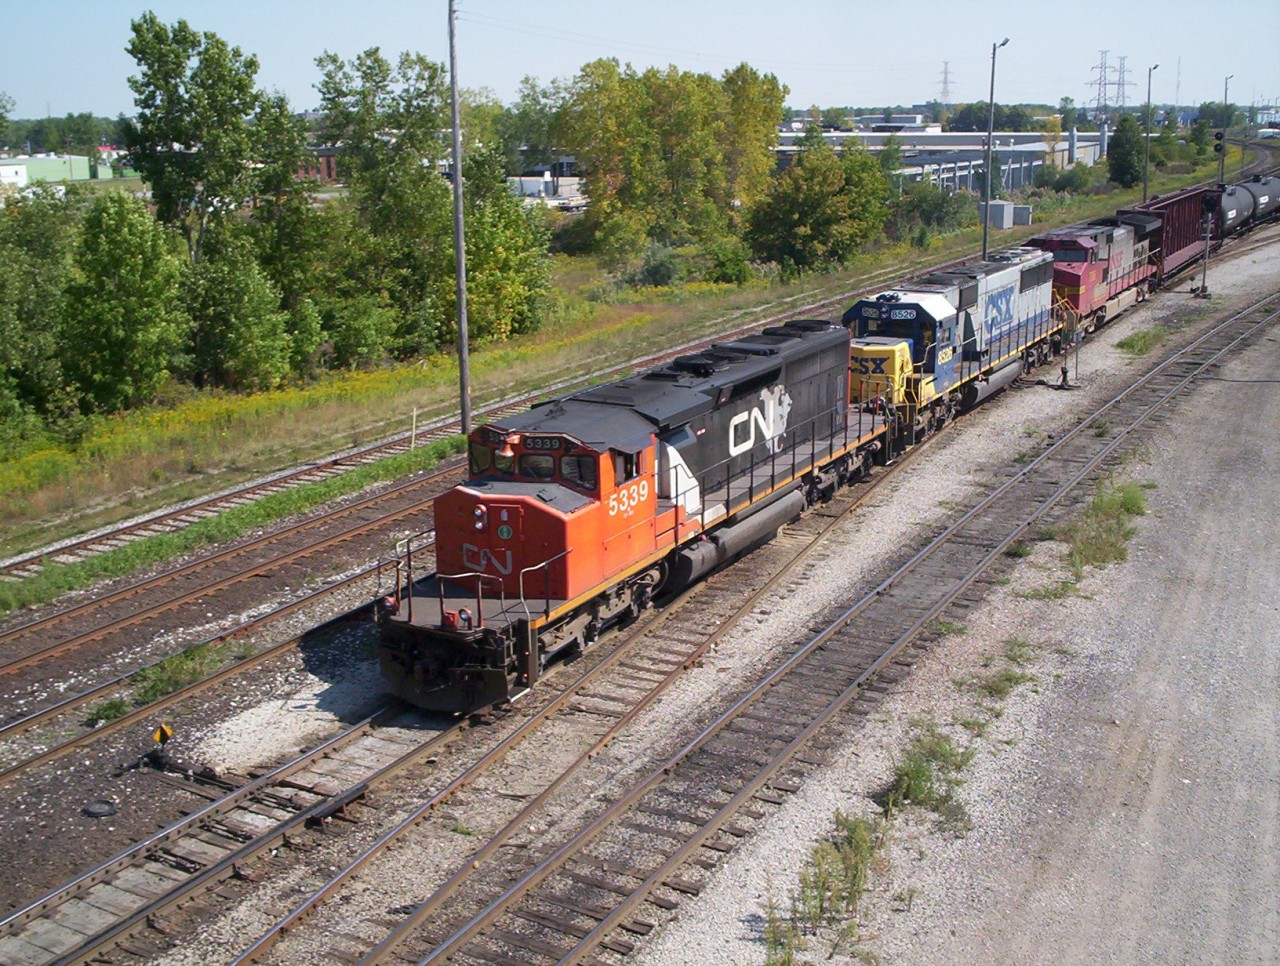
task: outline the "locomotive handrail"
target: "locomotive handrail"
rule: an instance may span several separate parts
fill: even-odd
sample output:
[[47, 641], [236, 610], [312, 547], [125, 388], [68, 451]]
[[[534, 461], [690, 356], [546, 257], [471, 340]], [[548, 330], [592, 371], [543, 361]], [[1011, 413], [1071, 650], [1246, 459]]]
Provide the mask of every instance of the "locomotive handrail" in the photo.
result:
[[524, 589], [524, 579], [526, 574], [539, 569], [546, 568], [546, 582], [544, 594], [544, 617], [550, 618], [549, 565], [572, 552], [572, 548], [568, 548], [556, 555], [538, 564], [532, 565], [521, 570], [519, 574], [519, 586], [521, 603], [528, 621], [532, 619]]
[[497, 581], [499, 592], [500, 613], [505, 613], [505, 588], [500, 577], [486, 573], [473, 571], [454, 574], [441, 574], [437, 572], [437, 589], [442, 623], [445, 611], [444, 604], [444, 585], [445, 581], [469, 577], [476, 577], [476, 613], [475, 618], [477, 622], [473, 626], [478, 628], [484, 626], [483, 597], [484, 581], [488, 580]]
[[395, 597], [397, 608], [401, 602], [400, 591], [401, 586], [400, 573], [401, 559], [404, 560], [408, 603], [407, 608], [407, 618], [412, 621], [412, 595], [413, 576], [412, 563], [413, 541], [420, 537], [425, 537], [424, 545], [434, 545], [436, 538], [436, 532], [434, 528], [409, 535], [396, 543], [396, 592]]

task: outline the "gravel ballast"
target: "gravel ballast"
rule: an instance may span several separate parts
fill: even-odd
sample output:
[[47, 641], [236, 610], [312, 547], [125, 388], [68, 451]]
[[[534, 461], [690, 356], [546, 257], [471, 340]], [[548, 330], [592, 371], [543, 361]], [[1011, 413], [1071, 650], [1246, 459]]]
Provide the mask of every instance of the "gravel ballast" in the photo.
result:
[[[764, 930], [770, 907], [784, 916], [811, 848], [832, 832], [834, 813], [878, 814], [872, 798], [887, 786], [895, 764], [925, 719], [976, 753], [956, 794], [968, 817], [968, 830], [912, 807], [895, 816], [854, 927], [858, 942], [811, 936], [798, 959], [813, 962], [1271, 962], [1280, 946], [1280, 866], [1276, 857], [1277, 804], [1280, 800], [1276, 636], [1280, 580], [1273, 535], [1280, 531], [1273, 468], [1280, 460], [1280, 402], [1275, 395], [1276, 336], [1270, 335], [1202, 385], [1123, 474], [1154, 485], [1126, 563], [1089, 573], [1075, 594], [1059, 600], [1033, 598], [1067, 577], [1058, 543], [1040, 543], [988, 600], [964, 618], [965, 628], [934, 647], [823, 771], [732, 858], [634, 960], [645, 966], [704, 963], [757, 964], [766, 961]], [[1158, 317], [1205, 317], [1185, 293], [1169, 293], [1117, 320], [1080, 352], [1080, 393], [1011, 393], [958, 429], [948, 448], [981, 453], [996, 434], [1016, 449], [1016, 437], [1055, 433], [1055, 422], [1105, 396], [1109, 376], [1125, 364], [1113, 344]], [[1004, 643], [1016, 636], [1034, 645], [1027, 680], [1002, 702], [978, 739], [958, 723], [982, 717], [984, 703], [967, 683], [1001, 665]], [[1213, 315], [1280, 286], [1280, 265], [1265, 251], [1215, 269]], [[963, 470], [947, 474], [933, 457], [909, 475], [918, 485], [953, 486]], [[919, 506], [899, 492], [891, 500], [907, 520]], [[1241, 440], [1242, 412], [1253, 431]]]

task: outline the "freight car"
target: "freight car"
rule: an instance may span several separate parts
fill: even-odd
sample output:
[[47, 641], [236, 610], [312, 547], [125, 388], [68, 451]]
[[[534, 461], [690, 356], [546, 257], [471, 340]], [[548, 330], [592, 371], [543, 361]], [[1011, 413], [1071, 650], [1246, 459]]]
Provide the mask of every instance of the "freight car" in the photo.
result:
[[437, 573], [414, 581], [408, 554], [394, 595], [377, 602], [380, 666], [393, 693], [425, 709], [461, 713], [500, 702], [536, 680], [548, 661], [590, 645], [607, 626], [634, 617], [657, 593], [681, 589], [755, 544], [769, 539], [808, 504], [861, 474], [888, 442], [885, 413], [849, 406], [849, 331], [825, 321], [795, 321], [685, 357], [639, 375], [562, 397], [475, 430], [469, 437], [470, 478], [435, 501]]

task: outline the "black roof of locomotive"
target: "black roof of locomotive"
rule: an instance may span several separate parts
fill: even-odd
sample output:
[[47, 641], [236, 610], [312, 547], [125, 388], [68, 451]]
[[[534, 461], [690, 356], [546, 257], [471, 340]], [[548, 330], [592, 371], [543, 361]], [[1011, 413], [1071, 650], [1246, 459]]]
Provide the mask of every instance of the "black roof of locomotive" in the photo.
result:
[[848, 331], [827, 321], [797, 320], [727, 343], [721, 343], [637, 375], [537, 404], [530, 410], [492, 424], [505, 432], [562, 433], [598, 450], [610, 447], [634, 451], [648, 444], [651, 434], [680, 427], [732, 397], [735, 387], [756, 382], [798, 357], [805, 357], [848, 342]]

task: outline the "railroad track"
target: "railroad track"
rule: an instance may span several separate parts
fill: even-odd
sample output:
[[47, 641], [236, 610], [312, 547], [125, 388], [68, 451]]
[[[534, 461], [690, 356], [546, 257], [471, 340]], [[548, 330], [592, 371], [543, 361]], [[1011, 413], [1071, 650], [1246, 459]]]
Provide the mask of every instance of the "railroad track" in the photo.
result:
[[408, 728], [393, 727], [402, 708], [389, 707], [250, 783], [224, 794], [219, 791], [208, 805], [24, 908], [0, 921], [0, 962], [16, 965], [68, 961], [67, 956], [83, 958], [125, 936], [163, 908], [235, 874], [237, 862], [284, 842], [286, 837], [310, 823], [324, 822], [365, 790], [368, 782], [379, 781], [423, 759], [454, 738], [459, 725], [426, 737]]
[[[305, 824], [329, 816], [435, 751], [445, 736], [393, 758], [360, 751], [369, 744], [359, 736], [375, 725], [370, 721], [236, 791], [0, 921], [0, 961], [32, 964], [86, 962], [122, 941], [137, 956], [148, 941], [127, 938], [163, 913], [219, 883]], [[299, 920], [391, 843], [400, 839], [451, 795], [466, 788], [567, 713], [577, 722], [577, 741], [597, 749], [603, 746], [708, 650], [765, 595], [772, 592], [862, 499], [897, 471], [895, 467], [841, 493], [824, 511], [808, 515], [796, 529], [770, 548], [776, 562], [771, 574], [761, 576], [744, 600], [742, 579], [723, 574], [684, 593], [678, 602], [650, 616], [619, 642], [587, 653], [593, 665], [557, 697], [545, 692], [547, 703], [502, 740], [494, 750], [439, 789], [424, 804], [332, 880], [294, 915]], [[324, 786], [298, 778], [301, 771], [344, 777]], [[715, 626], [711, 633], [699, 633], [678, 622], [691, 613], [699, 614], [699, 626]], [[245, 808], [275, 820], [274, 824], [243, 818]], [[264, 949], [280, 934], [275, 933], [256, 944]], [[265, 795], [270, 807], [265, 813], [258, 805]], [[136, 898], [120, 902], [119, 889]], [[303, 793], [282, 795], [281, 786]], [[319, 756], [329, 763], [322, 768], [314, 764]], [[667, 628], [660, 646], [653, 638]]]
[[[1009, 547], [1064, 507], [1103, 472], [1107, 460], [1232, 349], [1274, 324], [1269, 312], [1280, 302], [1279, 293], [1218, 324], [1085, 419], [964, 514], [867, 594], [801, 645], [795, 653], [678, 750], [564, 841], [540, 841], [535, 848], [492, 864], [483, 849], [361, 959], [360, 964], [387, 962], [516, 964], [547, 959], [561, 964], [614, 962], [634, 950], [637, 939], [657, 926], [646, 907], [664, 912], [678, 907], [683, 897], [700, 892], [705, 874], [756, 825], [782, 804], [824, 760], [823, 746], [833, 744], [832, 727], [845, 728], [868, 710], [867, 694], [912, 662], [911, 651], [927, 628], [955, 603], [977, 593], [982, 580]], [[1108, 436], [1092, 431], [1106, 419]], [[471, 886], [464, 898], [457, 885], [464, 880]]]
[[[666, 763], [662, 773], [681, 778], [710, 774], [706, 766], [707, 761], [720, 762], [734, 746], [738, 746], [759, 751], [758, 739], [769, 741], [777, 738], [761, 738], [776, 728], [800, 728], [801, 732], [788, 742], [797, 748], [802, 732], [805, 739], [812, 734], [812, 729], [838, 712], [818, 708], [813, 714], [797, 715], [796, 709], [806, 707], [803, 695], [810, 696], [840, 690], [836, 682], [843, 680], [836, 675], [846, 674], [850, 666], [862, 667], [862, 671], [856, 674], [852, 682], [841, 690], [847, 700], [870, 680], [867, 676], [881, 670], [915, 639], [923, 627], [969, 585], [982, 568], [999, 556], [999, 552], [1034, 522], [1050, 506], [1075, 484], [1088, 477], [1102, 459], [1146, 419], [1205, 367], [1212, 364], [1212, 359], [1186, 362], [1190, 354], [1199, 352], [1201, 356], [1216, 358], [1224, 349], [1210, 343], [1211, 336], [1221, 333], [1233, 324], [1239, 327], [1244, 323], [1238, 318], [1214, 329], [1210, 335], [1200, 339], [1160, 366], [1136, 386], [1081, 423], [1079, 428], [1064, 438], [1044, 455], [1018, 473], [980, 506], [968, 514], [942, 536], [886, 581], [862, 602], [846, 613], [825, 632], [812, 640], [780, 669], [772, 674], [764, 683], [736, 705], [732, 716], [725, 717], [724, 721], [736, 724], [736, 730], [718, 723], [713, 735], [712, 729], [705, 730], [698, 740], [687, 745], [685, 749]], [[588, 746], [579, 761], [587, 760], [621, 732], [643, 705], [653, 699], [645, 694], [656, 695], [672, 681], [688, 663], [694, 661], [722, 636], [723, 630], [707, 635], [689, 634], [690, 624], [677, 626], [678, 634], [668, 642], [665, 655], [650, 639], [646, 639], [645, 646], [637, 651], [628, 652], [623, 648], [611, 653], [619, 656], [606, 659], [564, 694], [548, 703], [540, 717], [543, 722], [553, 714], [568, 709], [573, 715], [596, 724], [582, 731], [579, 741]], [[0, 923], [0, 933], [6, 933], [5, 938], [23, 942], [24, 955], [35, 956], [28, 947], [41, 949], [54, 958], [36, 959], [32, 962], [59, 961], [71, 962], [84, 961], [106, 945], [119, 941], [121, 937], [146, 922], [147, 918], [189, 896], [193, 887], [186, 888], [187, 883], [159, 896], [147, 896], [155, 899], [145, 907], [147, 911], [142, 913], [141, 907], [133, 907], [127, 917], [132, 924], [124, 928], [120, 919], [110, 926], [102, 926], [102, 908], [91, 902], [85, 903], [78, 891], [98, 883], [86, 881], [95, 874], [91, 872], [88, 877], [83, 877], [71, 886], [71, 892], [61, 901], [56, 901], [54, 896], [47, 897]], [[704, 626], [708, 622], [724, 621], [723, 627], [732, 626], [734, 615], [725, 616], [731, 609], [731, 604], [737, 607], [736, 617], [748, 611], [755, 602], [755, 596], [743, 603], [742, 577], [738, 571], [722, 581], [712, 580], [689, 592], [688, 600]], [[609, 828], [629, 829], [623, 835], [638, 833], [669, 840], [679, 831], [683, 836], [682, 822], [672, 817], [676, 814], [688, 816], [699, 814], [698, 810], [688, 811], [688, 802], [703, 802], [710, 805], [717, 804], [718, 798], [688, 798], [685, 812], [679, 812], [677, 808], [659, 805], [665, 811], [648, 811], [645, 819], [632, 819], [630, 826], [613, 821], [620, 816], [623, 800], [606, 810], [597, 820], [600, 829]], [[527, 944], [522, 948], [518, 940], [513, 947], [524, 952], [516, 952], [516, 961], [520, 961], [519, 956], [532, 952], [529, 943], [544, 943], [546, 939], [536, 938], [522, 939], [526, 934], [530, 923], [540, 923], [540, 928], [548, 928], [547, 919], [555, 920], [558, 916], [543, 912], [532, 918], [516, 914], [515, 932], [510, 932], [513, 925], [509, 922], [496, 933], [485, 933], [486, 925], [479, 923], [478, 917], [472, 925], [461, 924], [451, 932], [442, 932], [440, 923], [428, 927], [428, 935], [436, 937], [459, 936], [463, 932], [469, 933], [465, 939], [451, 940], [441, 949], [451, 949], [459, 942], [464, 942], [469, 949], [474, 947], [473, 937], [482, 933], [491, 937], [495, 936], [509, 947], [511, 936]], [[990, 525], [964, 529], [975, 519], [982, 520], [981, 512], [1007, 492], [1021, 493], [1023, 500], [1028, 499], [1027, 491], [1034, 497], [1042, 500], [1043, 505], [1030, 514], [1019, 515], [1018, 504], [1014, 503], [1012, 511], [1005, 507], [1005, 518], [1011, 511], [1018, 521], [1003, 538], [999, 526]], [[586, 941], [591, 934], [605, 935], [598, 929], [612, 928], [612, 924], [620, 921], [636, 930], [644, 931], [652, 926], [645, 920], [630, 917], [630, 911], [616, 915], [612, 908], [598, 903], [575, 904], [576, 910], [587, 909], [601, 913], [592, 927], [579, 918], [584, 914], [579, 911], [563, 922], [580, 922], [568, 934], [584, 933], [576, 938], [584, 941], [570, 950], [595, 944]], [[576, 879], [571, 876], [569, 880], [577, 884], [569, 888], [597, 889], [599, 881], [616, 885], [628, 878], [627, 871], [646, 871], [639, 866], [623, 863], [591, 853], [604, 865], [596, 864], [593, 871], [581, 872], [585, 865], [568, 865], [564, 862], [560, 863], [560, 870], [580, 871]], [[669, 908], [679, 904], [680, 885], [696, 887], [696, 880], [669, 873], [656, 884], [652, 883], [635, 894], [641, 896], [634, 902], [649, 901]], [[419, 925], [420, 919], [415, 915], [406, 920], [407, 925], [395, 931], [382, 943], [366, 951], [368, 961], [373, 962], [395, 950], [397, 956], [414, 955], [412, 934]], [[936, 562], [932, 571], [922, 571], [922, 560], [951, 561], [950, 557], [937, 549], [942, 544], [947, 544], [948, 548], [960, 547], [962, 552], [970, 554], [982, 549], [978, 568], [967, 575], [953, 580], [947, 577], [948, 569], [954, 570], [957, 565], [949, 561], [939, 573]], [[328, 789], [334, 793], [327, 801], [314, 800], [307, 807], [316, 810], [307, 814], [309, 818], [319, 814], [330, 807], [333, 801], [340, 801], [345, 804], [357, 798], [371, 782], [373, 776], [357, 776], [350, 781], [345, 789]], [[413, 820], [404, 824], [404, 828], [391, 835], [387, 840], [402, 835], [442, 800], [444, 795], [473, 782], [475, 776], [484, 773], [484, 769], [493, 767], [493, 761], [488, 761], [482, 766], [478, 766], [449, 783], [447, 787], [424, 806]], [[747, 783], [754, 789], [748, 797], [754, 795], [757, 800], [768, 802], [770, 798], [783, 799], [789, 787], [795, 784], [795, 776], [772, 781], [780, 765], [771, 769], [761, 785], [753, 780]], [[1106, 415], [1109, 421], [1123, 418], [1125, 413], [1120, 404], [1128, 405], [1134, 414], [1129, 427], [1105, 441], [1084, 433], [1085, 429], [1101, 416]], [[506, 881], [492, 876], [472, 874], [488, 867], [478, 855], [470, 860], [467, 867], [457, 874], [458, 883], [452, 887], [455, 895], [459, 884], [464, 882], [473, 887], [477, 879], [488, 881]], [[253, 842], [241, 841], [235, 862], [244, 862], [251, 855], [260, 853], [278, 829], [273, 828]], [[826, 533], [832, 520], [843, 513], [843, 509], [833, 507], [831, 512], [819, 511], [805, 518], [806, 526], [811, 520], [814, 527]], [[323, 896], [329, 894], [329, 890], [323, 890], [292, 914], [282, 927], [294, 925], [313, 910]], [[1158, 378], [1164, 378], [1170, 387], [1164, 397], [1154, 402], [1137, 395], [1137, 391], [1144, 387], [1156, 386]], [[507, 754], [534, 732], [535, 723], [531, 723], [503, 741], [501, 755]], [[764, 701], [767, 695], [781, 695], [781, 707], [762, 704], [754, 715], [743, 713], [743, 708], [757, 700]], [[788, 539], [801, 539], [798, 534], [791, 538], [785, 537], [772, 547], [784, 558], [793, 556], [798, 548], [788, 544]], [[508, 838], [513, 829], [525, 826], [531, 813], [523, 809], [506, 825], [505, 834]], [[449, 895], [442, 893], [423, 905], [424, 917], [445, 907], [445, 900]], [[583, 844], [579, 836], [555, 850], [553, 856], [566, 857], [585, 854], [573, 851], [570, 846]], [[60, 951], [48, 948], [52, 945], [63, 944], [77, 938], [60, 931], [69, 929], [83, 940], [70, 954], [65, 948]], [[883, 644], [888, 641], [887, 646], [879, 648], [874, 657], [866, 646], [867, 631], [874, 628], [877, 639]], [[926, 587], [953, 588], [931, 605], [922, 591]], [[244, 959], [260, 956], [273, 939], [270, 935], [243, 955]], [[637, 843], [633, 841], [625, 846], [628, 854], [634, 856], [654, 854], [651, 842], [637, 852]], [[548, 796], [563, 784], [577, 765], [571, 767], [554, 780], [545, 791]], [[202, 884], [219, 881], [217, 875], [205, 875], [208, 866], [184, 874], [199, 877]], [[728, 839], [715, 839], [723, 845], [737, 835], [732, 829], [742, 830], [749, 827], [752, 815], [744, 813], [746, 824], [732, 824]], [[686, 612], [677, 607], [662, 612], [657, 621], [675, 623], [677, 615]], [[373, 851], [352, 865], [352, 871], [345, 873], [344, 881], [366, 864], [377, 854]], [[1082, 454], [1078, 451], [1065, 452], [1064, 447], [1073, 440], [1077, 446], [1096, 447], [1096, 452]], [[630, 941], [623, 938], [610, 937], [606, 941], [615, 952], [627, 946]], [[701, 770], [696, 766], [689, 768], [684, 765], [685, 759], [697, 753], [703, 753]], [[840, 631], [856, 625], [859, 634], [856, 640], [843, 640]], [[490, 900], [490, 905], [502, 899], [502, 910], [513, 908], [513, 894]], [[907, 630], [894, 636], [888, 633], [905, 620], [911, 622]], [[501, 843], [502, 832], [486, 848], [491, 855]], [[722, 819], [717, 824], [699, 826], [705, 830], [714, 826], [713, 832], [728, 827]], [[537, 868], [533, 870], [521, 870], [520, 881], [530, 881], [528, 877], [537, 873]], [[838, 652], [840, 656], [830, 665], [821, 663], [815, 664], [805, 662], [828, 660]], [[539, 882], [552, 880], [559, 872], [551, 869]], [[1062, 462], [1051, 462], [1051, 457], [1064, 461], [1072, 468], [1069, 475], [1062, 468]], [[713, 821], [729, 803], [725, 803], [710, 813]], [[714, 734], [722, 737], [723, 745], [710, 746]], [[787, 688], [795, 687], [798, 680], [801, 694], [788, 694]], [[191, 855], [200, 850], [184, 850], [186, 862], [193, 862]], [[458, 904], [450, 900], [448, 906], [456, 919]], [[632, 698], [636, 711], [621, 710]], [[69, 906], [65, 913], [57, 913], [58, 909], [73, 901], [80, 904]], [[542, 895], [534, 887], [520, 895]], [[162, 884], [148, 879], [151, 884], [151, 894]], [[544, 801], [540, 794], [538, 800], [529, 804], [531, 809]], [[605, 678], [600, 675], [616, 672], [621, 677]], [[7, 955], [4, 945], [0, 945], [0, 959]], [[639, 798], [629, 795], [625, 801], [640, 802]], [[879, 616], [870, 609], [877, 605], [882, 612]], [[286, 823], [292, 822], [298, 815], [281, 819]], [[656, 790], [654, 794], [670, 794], [669, 785], [666, 791]], [[650, 784], [647, 780], [637, 787], [648, 789]], [[664, 864], [673, 860], [673, 852], [663, 860]], [[86, 932], [97, 920], [96, 932]], [[1264, 305], [1255, 306], [1255, 313], [1262, 313]], [[748, 811], [760, 811], [756, 805], [749, 805]], [[650, 779], [661, 784], [656, 772]], [[490, 957], [487, 961], [502, 962], [501, 958]], [[67, 922], [79, 923], [79, 928], [68, 926]], [[508, 864], [503, 871], [508, 875], [512, 870]], [[709, 746], [711, 754], [709, 759], [704, 752]], [[533, 747], [546, 747], [545, 743], [536, 743]], [[542, 899], [532, 900], [536, 903], [546, 901], [544, 894]], [[645, 876], [642, 882], [648, 882], [653, 876]], [[638, 687], [639, 683], [648, 681], [646, 687]], [[134, 854], [143, 854], [146, 849], [140, 849]], [[858, 661], [857, 665], [849, 664], [854, 658]], [[203, 830], [194, 834], [207, 836]], [[716, 773], [722, 776], [736, 772]], [[1019, 483], [1023, 484], [1023, 490], [1016, 488]], [[816, 538], [810, 546], [821, 542]], [[763, 799], [758, 793], [764, 789]], [[648, 656], [637, 658], [637, 653]], [[709, 840], [705, 836], [698, 842]], [[1047, 498], [1040, 490], [1048, 492]], [[653, 800], [646, 800], [651, 807]], [[669, 892], [675, 887], [675, 895]], [[297, 828], [296, 822], [289, 827]], [[773, 785], [765, 788], [771, 780]], [[1064, 477], [1069, 482], [1062, 484]], [[357, 758], [368, 758], [366, 754]], [[723, 599], [717, 601], [717, 594]], [[586, 914], [589, 921], [592, 914]], [[662, 832], [652, 832], [656, 828]], [[810, 722], [804, 725], [804, 719]]]
[[[26, 553], [0, 564], [0, 580], [20, 580], [40, 573], [47, 562], [74, 563], [150, 536], [174, 532], [199, 521], [272, 494], [316, 482], [460, 433], [459, 420], [449, 418], [431, 421], [416, 432], [398, 434], [380, 442], [256, 481], [214, 496], [96, 532], [86, 537]], [[552, 383], [534, 392], [505, 397], [480, 410], [476, 416], [489, 421], [527, 409], [534, 401], [654, 366], [720, 341], [796, 318], [825, 313], [832, 309], [842, 311], [847, 301], [877, 289], [883, 282], [919, 272], [940, 271], [966, 262], [973, 255], [934, 264], [921, 259], [866, 275], [858, 288], [806, 302], [806, 293], [750, 310], [741, 310], [725, 317], [726, 329], [712, 336], [696, 339], [632, 362], [607, 367]], [[753, 315], [749, 322], [733, 324], [738, 317], [764, 310], [765, 315]]]
[[[73, 563], [149, 536], [174, 532], [191, 524], [268, 495], [335, 476], [357, 466], [368, 464], [459, 433], [461, 425], [453, 418], [430, 421], [417, 432], [407, 432], [202, 499], [50, 547], [28, 552], [0, 564], [0, 579], [18, 580], [40, 573], [46, 562]], [[959, 258], [930, 265], [926, 259], [916, 259], [868, 274], [857, 288], [805, 303], [806, 292], [774, 304], [735, 312], [724, 318], [726, 330], [629, 363], [610, 367], [555, 382], [535, 392], [502, 398], [476, 413], [487, 420], [527, 408], [533, 401], [665, 362], [674, 356], [696, 351], [712, 343], [795, 318], [843, 309], [848, 301], [873, 292], [883, 283], [912, 275], [946, 270], [972, 259], [976, 252]], [[1238, 173], [1240, 178], [1279, 172], [1268, 146], [1253, 144], [1258, 149], [1254, 159]], [[734, 319], [762, 311], [766, 314], [736, 326]], [[1196, 187], [1214, 184], [1211, 180]]]

